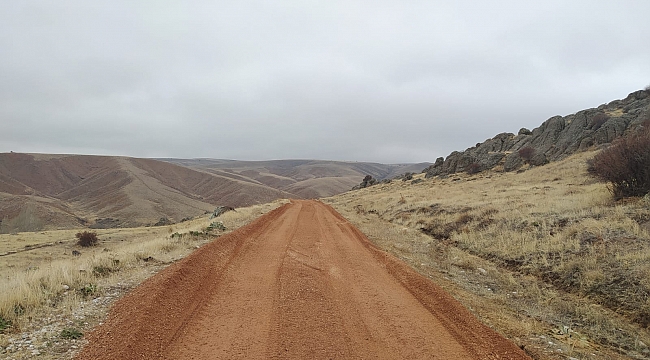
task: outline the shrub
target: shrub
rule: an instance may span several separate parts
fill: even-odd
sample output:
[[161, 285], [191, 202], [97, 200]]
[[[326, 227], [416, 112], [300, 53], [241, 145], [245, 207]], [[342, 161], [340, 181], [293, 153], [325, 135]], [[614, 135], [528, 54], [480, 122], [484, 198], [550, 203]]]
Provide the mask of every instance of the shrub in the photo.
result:
[[598, 113], [592, 117], [591, 122], [591, 129], [594, 130], [598, 130], [610, 117], [604, 113]]
[[116, 259], [112, 259], [112, 267], [100, 265], [96, 266], [93, 267], [92, 274], [96, 277], [103, 277], [107, 276], [112, 273], [115, 272], [119, 271], [119, 267], [120, 261]]
[[9, 329], [12, 325], [12, 323], [10, 320], [4, 319], [1, 315], [0, 317], [0, 333], [2, 333], [5, 329]]
[[226, 230], [226, 228], [222, 222], [212, 222], [206, 229], [205, 231], [208, 232], [215, 230], [219, 230], [224, 231]]
[[645, 129], [644, 131], [621, 138], [612, 143], [612, 145], [595, 156], [592, 160], [588, 162], [588, 170], [591, 174], [600, 179], [611, 183], [610, 189], [615, 197], [619, 198], [637, 196], [643, 196], [650, 191], [650, 129]]
[[529, 146], [525, 146], [527, 147], [522, 148], [519, 150], [518, 151], [519, 156], [527, 162], [528, 162], [532, 159], [535, 154], [535, 149]]
[[96, 233], [92, 232], [85, 231], [75, 234], [76, 238], [78, 239], [77, 244], [83, 247], [88, 247], [97, 245], [97, 244], [99, 240]]
[[67, 340], [74, 339], [79, 339], [83, 337], [83, 333], [82, 333], [78, 330], [74, 328], [67, 328], [63, 330], [62, 331], [60, 337], [64, 339], [69, 339]]
[[97, 290], [97, 286], [94, 284], [88, 284], [78, 289], [79, 292], [84, 298], [94, 294]]
[[473, 175], [478, 173], [481, 172], [482, 168], [480, 164], [476, 163], [473, 163], [469, 165], [466, 170], [467, 174]]

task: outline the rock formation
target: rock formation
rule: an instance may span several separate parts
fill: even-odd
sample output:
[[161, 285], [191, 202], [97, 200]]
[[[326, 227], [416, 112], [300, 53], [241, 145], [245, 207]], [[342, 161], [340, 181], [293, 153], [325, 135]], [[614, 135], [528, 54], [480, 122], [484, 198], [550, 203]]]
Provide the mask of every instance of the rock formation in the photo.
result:
[[352, 190], [356, 190], [368, 187], [374, 185], [378, 183], [377, 180], [370, 175], [366, 175], [363, 180], [360, 184], [353, 187]]
[[446, 159], [438, 158], [434, 164], [423, 170], [427, 177], [461, 172], [492, 169], [498, 167], [504, 171], [515, 171], [527, 163], [534, 166], [544, 165], [550, 161], [555, 161], [577, 152], [586, 150], [592, 147], [609, 143], [621, 136], [642, 126], [647, 126], [650, 122], [650, 88], [631, 93], [624, 100], [616, 100], [598, 107], [581, 111], [564, 117], [554, 116], [532, 131], [522, 128], [517, 135], [510, 133], [502, 133], [475, 146], [464, 151], [453, 151]]

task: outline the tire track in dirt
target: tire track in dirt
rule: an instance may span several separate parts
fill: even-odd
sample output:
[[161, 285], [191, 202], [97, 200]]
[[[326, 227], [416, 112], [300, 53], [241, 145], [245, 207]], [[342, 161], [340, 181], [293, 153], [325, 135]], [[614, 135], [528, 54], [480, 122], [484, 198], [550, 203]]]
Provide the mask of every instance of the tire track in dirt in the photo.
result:
[[393, 257], [373, 246], [366, 237], [330, 207], [317, 201], [293, 201], [246, 226], [212, 242], [148, 280], [115, 304], [106, 322], [88, 335], [89, 342], [76, 359], [369, 359], [529, 359], [518, 347], [481, 323], [466, 309], [436, 285]]

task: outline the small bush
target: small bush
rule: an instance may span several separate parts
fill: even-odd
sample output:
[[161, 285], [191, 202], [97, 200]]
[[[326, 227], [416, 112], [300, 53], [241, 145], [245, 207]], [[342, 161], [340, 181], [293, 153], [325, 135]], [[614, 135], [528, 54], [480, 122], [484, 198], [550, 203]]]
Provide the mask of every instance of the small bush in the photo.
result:
[[13, 310], [14, 314], [19, 316], [25, 314], [26, 310], [25, 306], [21, 304], [16, 304], [15, 306], [14, 304]]
[[61, 338], [70, 340], [73, 339], [79, 339], [83, 337], [83, 333], [82, 333], [78, 330], [74, 328], [67, 328], [63, 330], [62, 331], [60, 335]]
[[97, 244], [99, 240], [96, 233], [92, 232], [85, 231], [75, 234], [76, 238], [78, 239], [77, 244], [83, 247], [88, 247], [97, 245]]
[[97, 286], [94, 284], [88, 284], [78, 290], [80, 294], [84, 297], [87, 297], [93, 294], [97, 291]]
[[119, 267], [120, 261], [116, 259], [112, 259], [112, 267], [99, 265], [93, 267], [92, 274], [96, 277], [103, 277], [107, 276], [112, 273], [115, 272], [119, 271]]
[[206, 228], [206, 232], [209, 232], [214, 230], [218, 230], [225, 231], [226, 229], [226, 228], [222, 222], [213, 222]]
[[527, 162], [528, 162], [532, 159], [535, 154], [535, 149], [529, 146], [527, 146], [517, 151], [519, 155], [519, 156]]
[[4, 319], [1, 315], [0, 317], [0, 333], [3, 333], [4, 330], [8, 329], [12, 326], [12, 322], [10, 320]]
[[473, 163], [469, 165], [466, 170], [467, 174], [473, 175], [478, 173], [481, 172], [482, 168], [480, 164], [476, 163]]
[[645, 129], [643, 132], [627, 136], [616, 141], [609, 147], [598, 154], [594, 158], [588, 162], [588, 171], [594, 176], [600, 179], [611, 183], [611, 191], [616, 198], [620, 198], [638, 196], [643, 196], [650, 192], [650, 129]]
[[598, 130], [610, 117], [604, 113], [598, 113], [592, 117], [591, 122], [591, 129], [594, 130]]

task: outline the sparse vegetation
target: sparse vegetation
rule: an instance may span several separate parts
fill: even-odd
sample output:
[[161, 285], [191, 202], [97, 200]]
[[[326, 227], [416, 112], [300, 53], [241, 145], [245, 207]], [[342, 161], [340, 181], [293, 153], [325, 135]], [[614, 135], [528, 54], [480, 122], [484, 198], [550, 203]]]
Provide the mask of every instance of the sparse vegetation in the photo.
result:
[[83, 337], [83, 333], [77, 329], [75, 328], [67, 328], [61, 331], [60, 337], [63, 339], [69, 339], [67, 340], [74, 339], [80, 339]]
[[77, 239], [77, 245], [84, 247], [96, 246], [99, 240], [96, 232], [83, 231], [76, 234], [75, 236]]
[[557, 349], [561, 348], [563, 356], [600, 359], [648, 358], [650, 349], [642, 344], [650, 344], [650, 301], [650, 210], [643, 199], [613, 202], [605, 184], [593, 181], [586, 173], [585, 161], [596, 152], [577, 154], [565, 160], [518, 174], [488, 171], [472, 176], [457, 174], [457, 178], [432, 179], [426, 190], [396, 184], [382, 188], [372, 188], [364, 193], [347, 193], [326, 200], [370, 237], [377, 245], [397, 256], [447, 289], [486, 322], [522, 346], [534, 359], [559, 359]]
[[650, 192], [650, 129], [646, 129], [641, 132], [633, 134], [616, 140], [610, 147], [602, 151], [593, 158], [589, 163], [589, 172], [598, 178], [611, 183], [611, 191], [616, 198], [620, 198], [636, 196], [643, 196]]

